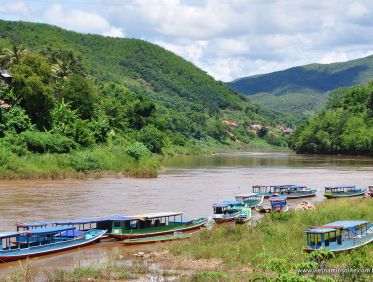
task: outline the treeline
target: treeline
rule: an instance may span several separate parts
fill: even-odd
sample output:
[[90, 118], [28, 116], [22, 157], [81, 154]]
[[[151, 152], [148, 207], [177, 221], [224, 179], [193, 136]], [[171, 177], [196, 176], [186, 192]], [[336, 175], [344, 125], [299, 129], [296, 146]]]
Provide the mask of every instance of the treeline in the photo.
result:
[[296, 129], [290, 141], [290, 146], [298, 153], [346, 154], [363, 155], [373, 155], [373, 81], [365, 86], [360, 86], [338, 90], [332, 93], [325, 110]]

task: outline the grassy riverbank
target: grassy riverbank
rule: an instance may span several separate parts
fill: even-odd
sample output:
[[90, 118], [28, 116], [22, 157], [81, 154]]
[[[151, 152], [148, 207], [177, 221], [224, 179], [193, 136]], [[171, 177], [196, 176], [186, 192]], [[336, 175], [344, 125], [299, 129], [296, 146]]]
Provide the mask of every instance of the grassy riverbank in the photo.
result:
[[[297, 268], [319, 268], [314, 259], [307, 256], [302, 251], [305, 246], [305, 239], [304, 230], [313, 225], [319, 225], [338, 220], [345, 220], [364, 219], [373, 222], [373, 201], [369, 199], [347, 199], [326, 201], [318, 205], [315, 212], [296, 212], [292, 211], [284, 214], [272, 214], [267, 216], [259, 223], [253, 227], [223, 225], [217, 226], [211, 230], [204, 230], [191, 240], [165, 245], [169, 257], [180, 260], [184, 258], [196, 260], [204, 259], [220, 262], [215, 269], [201, 267], [195, 274], [196, 278], [206, 279], [228, 281], [251, 279], [258, 277], [273, 277], [282, 277], [286, 280], [275, 280], [279, 281], [306, 281], [305, 277], [297, 274]], [[373, 263], [373, 248], [372, 244], [356, 252], [349, 254], [341, 254], [324, 262], [326, 267], [350, 267], [369, 268]], [[345, 276], [333, 277], [337, 280], [349, 281]], [[355, 281], [365, 281], [362, 276]], [[307, 281], [320, 281], [316, 279]]]

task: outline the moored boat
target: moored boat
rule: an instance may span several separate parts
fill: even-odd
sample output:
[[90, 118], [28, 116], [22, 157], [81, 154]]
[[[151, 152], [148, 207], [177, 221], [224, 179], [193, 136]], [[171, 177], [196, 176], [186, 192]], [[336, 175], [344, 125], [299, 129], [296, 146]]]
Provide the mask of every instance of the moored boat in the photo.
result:
[[251, 220], [252, 213], [251, 212], [251, 208], [249, 207], [245, 207], [247, 208], [243, 208], [243, 210], [241, 212], [235, 219], [236, 224], [243, 224]]
[[261, 213], [278, 212], [287, 212], [289, 208], [287, 204], [287, 200], [286, 196], [276, 196], [269, 198], [270, 205], [261, 204], [256, 206], [255, 209], [257, 211]]
[[184, 220], [181, 212], [162, 212], [158, 213], [152, 213], [134, 216], [123, 217], [112, 221], [111, 233], [107, 236], [118, 239], [131, 239], [165, 235], [172, 234], [175, 232], [181, 232], [191, 230], [199, 229], [205, 226], [208, 220], [207, 218], [201, 218], [193, 220], [185, 219]]
[[14, 232], [6, 232], [0, 233], [0, 240], [1, 244], [0, 253], [0, 262], [7, 262], [49, 254], [81, 247], [97, 242], [107, 231], [94, 229], [87, 231], [83, 231], [75, 230], [75, 227], [67, 226], [55, 226], [53, 227], [36, 228]]
[[245, 206], [246, 205], [238, 201], [220, 201], [222, 202], [217, 202], [213, 204], [213, 208], [214, 212], [213, 219], [216, 223], [223, 223], [235, 220], [235, 218], [239, 216]]
[[235, 196], [236, 201], [242, 202], [243, 203], [247, 205], [248, 207], [253, 208], [257, 205], [259, 205], [263, 202], [264, 198], [264, 196], [257, 193], [247, 193], [245, 194], [239, 194]]
[[289, 199], [295, 199], [299, 198], [312, 197], [316, 195], [318, 191], [317, 189], [312, 189], [305, 186], [293, 185], [274, 185], [270, 186], [260, 185], [255, 185], [251, 187], [253, 192], [263, 196], [266, 198], [269, 198], [276, 195], [281, 195], [285, 196]]
[[320, 226], [313, 226], [312, 228], [305, 230], [307, 241], [307, 248], [303, 249], [307, 252], [311, 252], [320, 249], [325, 249], [334, 252], [338, 252], [349, 251], [373, 242], [373, 225], [363, 219], [358, 221], [338, 221]]
[[362, 196], [367, 192], [367, 188], [359, 188], [355, 186], [328, 186], [330, 187], [325, 187], [325, 191], [324, 196], [329, 199], [334, 198], [354, 197], [358, 196]]
[[153, 243], [157, 243], [171, 241], [186, 239], [190, 238], [192, 234], [187, 234], [183, 233], [175, 232], [176, 233], [171, 235], [155, 236], [142, 238], [128, 239], [123, 240], [123, 244], [128, 245], [148, 244]]

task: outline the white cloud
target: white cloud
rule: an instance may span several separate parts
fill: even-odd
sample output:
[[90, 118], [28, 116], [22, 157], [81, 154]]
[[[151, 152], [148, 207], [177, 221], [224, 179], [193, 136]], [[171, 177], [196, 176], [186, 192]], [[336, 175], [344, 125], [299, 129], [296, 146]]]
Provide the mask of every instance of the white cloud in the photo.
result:
[[2, 10], [7, 13], [19, 15], [24, 16], [28, 16], [31, 14], [31, 10], [30, 8], [25, 2], [21, 1], [18, 1], [13, 3], [7, 4], [5, 5], [5, 9]]
[[112, 26], [104, 17], [95, 13], [74, 9], [69, 11], [65, 11], [64, 7], [59, 4], [52, 4], [45, 10], [44, 15], [45, 19], [50, 23], [69, 29], [81, 32], [88, 33], [98, 33], [106, 36], [121, 37], [125, 36], [122, 29], [117, 27]]

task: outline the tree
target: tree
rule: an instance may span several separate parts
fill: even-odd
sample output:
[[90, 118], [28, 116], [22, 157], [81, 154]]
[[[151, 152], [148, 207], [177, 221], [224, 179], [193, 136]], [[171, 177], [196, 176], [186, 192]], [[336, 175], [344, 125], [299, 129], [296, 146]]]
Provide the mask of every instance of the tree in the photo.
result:
[[21, 60], [28, 52], [28, 51], [23, 45], [19, 45], [13, 42], [11, 48], [3, 48], [0, 54], [0, 65], [2, 68], [9, 69], [13, 67], [15, 65], [19, 64]]
[[142, 142], [151, 152], [156, 153], [161, 153], [162, 149], [164, 145], [164, 134], [152, 125], [148, 125], [144, 127], [138, 132], [137, 137], [138, 141]]
[[70, 106], [64, 102], [64, 98], [59, 103], [55, 105], [55, 106], [51, 112], [52, 127], [51, 131], [54, 133], [57, 133], [65, 135], [69, 133], [72, 129], [75, 123], [78, 118], [76, 110], [71, 110]]
[[14, 92], [20, 101], [20, 105], [24, 108], [34, 124], [36, 124], [39, 129], [49, 128], [50, 124], [50, 111], [54, 105], [53, 89], [50, 84], [51, 74], [51, 69], [45, 58], [38, 54], [32, 53], [27, 53], [21, 60], [19, 64], [13, 67], [13, 76], [12, 85], [14, 88]]
[[72, 109], [77, 110], [78, 115], [83, 119], [91, 119], [93, 115], [96, 100], [97, 96], [96, 90], [93, 82], [80, 75], [74, 75], [65, 80], [62, 95], [64, 100], [70, 104]]

